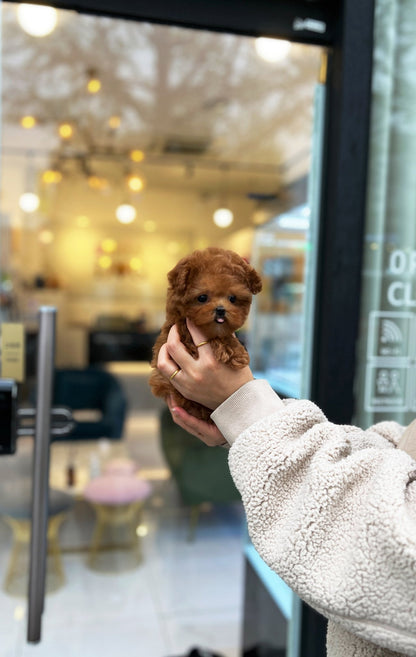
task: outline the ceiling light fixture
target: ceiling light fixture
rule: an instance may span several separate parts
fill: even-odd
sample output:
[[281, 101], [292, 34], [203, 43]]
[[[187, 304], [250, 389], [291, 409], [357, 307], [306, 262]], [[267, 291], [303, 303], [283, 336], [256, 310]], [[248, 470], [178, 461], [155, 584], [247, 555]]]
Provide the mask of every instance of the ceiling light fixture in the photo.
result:
[[19, 199], [19, 208], [26, 213], [33, 213], [39, 208], [40, 202], [39, 196], [37, 194], [30, 192], [26, 192], [21, 195]]
[[263, 37], [255, 38], [255, 48], [258, 55], [264, 60], [273, 63], [284, 60], [288, 55], [292, 44], [288, 41], [279, 39]]
[[55, 184], [59, 183], [62, 179], [62, 174], [59, 170], [55, 169], [48, 169], [43, 172], [42, 177], [42, 181], [46, 184]]
[[121, 119], [120, 116], [114, 115], [108, 119], [108, 123], [109, 127], [113, 130], [115, 130], [120, 127], [121, 123]]
[[135, 162], [140, 162], [144, 160], [145, 156], [144, 152], [143, 151], [138, 149], [135, 149], [130, 151], [130, 159]]
[[131, 269], [132, 270], [137, 272], [141, 270], [142, 268], [142, 262], [140, 258], [136, 257], [132, 257], [130, 260], [129, 265]]
[[213, 212], [213, 221], [215, 225], [221, 228], [227, 228], [232, 224], [234, 217], [233, 213], [228, 206], [228, 181], [229, 165], [225, 164], [220, 165], [219, 170], [220, 177], [219, 184], [220, 189], [219, 196], [220, 196], [219, 207]]
[[123, 203], [116, 208], [116, 217], [120, 223], [125, 224], [130, 224], [135, 220], [136, 216], [136, 209], [131, 204], [127, 203]]
[[37, 193], [37, 171], [35, 167], [33, 153], [28, 152], [27, 155], [27, 160], [25, 172], [25, 182], [23, 186], [23, 193], [20, 195], [18, 203], [21, 210], [26, 213], [30, 214], [36, 212], [40, 205], [40, 199]]
[[117, 243], [114, 239], [110, 238], [106, 238], [101, 242], [101, 246], [102, 250], [106, 253], [113, 253], [117, 248]]
[[98, 263], [99, 267], [106, 270], [110, 268], [112, 265], [112, 259], [109, 255], [103, 255], [98, 258]]
[[17, 15], [18, 21], [22, 29], [28, 34], [35, 37], [43, 37], [52, 33], [57, 24], [58, 14], [55, 8], [48, 6], [36, 5], [23, 3], [18, 6], [17, 11]]
[[108, 184], [108, 180], [103, 177], [98, 176], [93, 174], [90, 174], [87, 179], [88, 185], [91, 189], [101, 191], [107, 188]]
[[22, 127], [26, 129], [30, 129], [34, 127], [37, 123], [37, 121], [35, 117], [30, 115], [26, 115], [21, 118], [20, 123]]
[[144, 187], [144, 182], [143, 178], [136, 174], [132, 174], [128, 176], [127, 180], [127, 184], [130, 190], [137, 193], [138, 192], [142, 191]]
[[97, 75], [96, 71], [92, 69], [87, 72], [88, 78], [87, 85], [87, 89], [90, 94], [95, 94], [99, 92], [101, 88], [101, 82]]
[[216, 210], [213, 214], [213, 220], [216, 225], [221, 228], [225, 228], [230, 226], [232, 224], [234, 217], [232, 212], [229, 208], [221, 207]]
[[72, 125], [68, 122], [63, 122], [59, 124], [58, 128], [58, 132], [61, 138], [65, 140], [66, 140], [70, 139], [73, 135], [74, 130]]

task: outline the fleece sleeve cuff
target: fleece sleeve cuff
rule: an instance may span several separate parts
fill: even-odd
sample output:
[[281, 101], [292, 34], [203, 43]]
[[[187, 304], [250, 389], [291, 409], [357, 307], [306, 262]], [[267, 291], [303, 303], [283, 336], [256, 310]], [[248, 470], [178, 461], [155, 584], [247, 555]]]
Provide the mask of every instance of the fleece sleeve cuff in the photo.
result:
[[231, 445], [242, 432], [254, 423], [278, 411], [284, 406], [282, 401], [266, 380], [259, 379], [250, 381], [244, 385], [235, 392], [212, 413], [211, 417], [229, 444]]

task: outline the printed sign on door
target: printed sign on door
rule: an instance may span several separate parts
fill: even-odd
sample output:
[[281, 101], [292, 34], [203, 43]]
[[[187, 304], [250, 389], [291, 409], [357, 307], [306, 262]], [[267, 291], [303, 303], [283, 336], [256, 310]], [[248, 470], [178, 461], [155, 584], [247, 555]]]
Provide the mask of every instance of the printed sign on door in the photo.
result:
[[367, 349], [367, 357], [365, 403], [366, 410], [372, 412], [409, 411], [416, 403], [416, 395], [413, 389], [415, 350], [415, 325], [416, 317], [414, 313], [404, 312], [374, 311], [370, 313]]

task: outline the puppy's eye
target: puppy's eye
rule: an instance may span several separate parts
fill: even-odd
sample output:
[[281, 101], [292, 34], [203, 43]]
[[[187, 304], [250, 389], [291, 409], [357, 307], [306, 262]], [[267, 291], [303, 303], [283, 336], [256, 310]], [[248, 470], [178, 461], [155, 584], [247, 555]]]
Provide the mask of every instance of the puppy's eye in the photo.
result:
[[236, 303], [236, 299], [237, 300], [235, 295], [231, 295], [230, 297], [229, 295], [229, 300], [232, 304]]
[[208, 295], [204, 294], [202, 294], [197, 297], [198, 302], [202, 303], [206, 303], [208, 299]]

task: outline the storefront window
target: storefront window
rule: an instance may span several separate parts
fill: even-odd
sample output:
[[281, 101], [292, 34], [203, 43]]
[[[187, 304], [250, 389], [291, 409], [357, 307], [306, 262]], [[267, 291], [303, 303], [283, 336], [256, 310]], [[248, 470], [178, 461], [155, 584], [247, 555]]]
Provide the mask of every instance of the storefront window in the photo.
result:
[[263, 281], [263, 291], [255, 301], [252, 338], [252, 364], [257, 376], [265, 376], [276, 390], [287, 396], [300, 397], [302, 336], [305, 284], [305, 255], [309, 245], [308, 236], [310, 208], [305, 204], [275, 218], [256, 234], [253, 257], [257, 268], [261, 273]]
[[[252, 368], [257, 378], [266, 378], [279, 395], [290, 397], [310, 397], [310, 376], [312, 364], [312, 326], [314, 314], [320, 207], [319, 192], [321, 183], [323, 134], [325, 99], [325, 86], [321, 80], [315, 87], [312, 133], [311, 166], [304, 194], [303, 203], [277, 215], [256, 231], [253, 242], [253, 263], [262, 276], [264, 289], [253, 301], [252, 322], [249, 338], [249, 348]], [[322, 55], [321, 73], [326, 64], [326, 56]]]
[[416, 139], [416, 4], [411, 0], [376, 0], [372, 115], [370, 137], [368, 194], [364, 252], [361, 322], [358, 355], [357, 401], [356, 408], [357, 422], [363, 427], [388, 418], [406, 424], [414, 418], [416, 411]]

